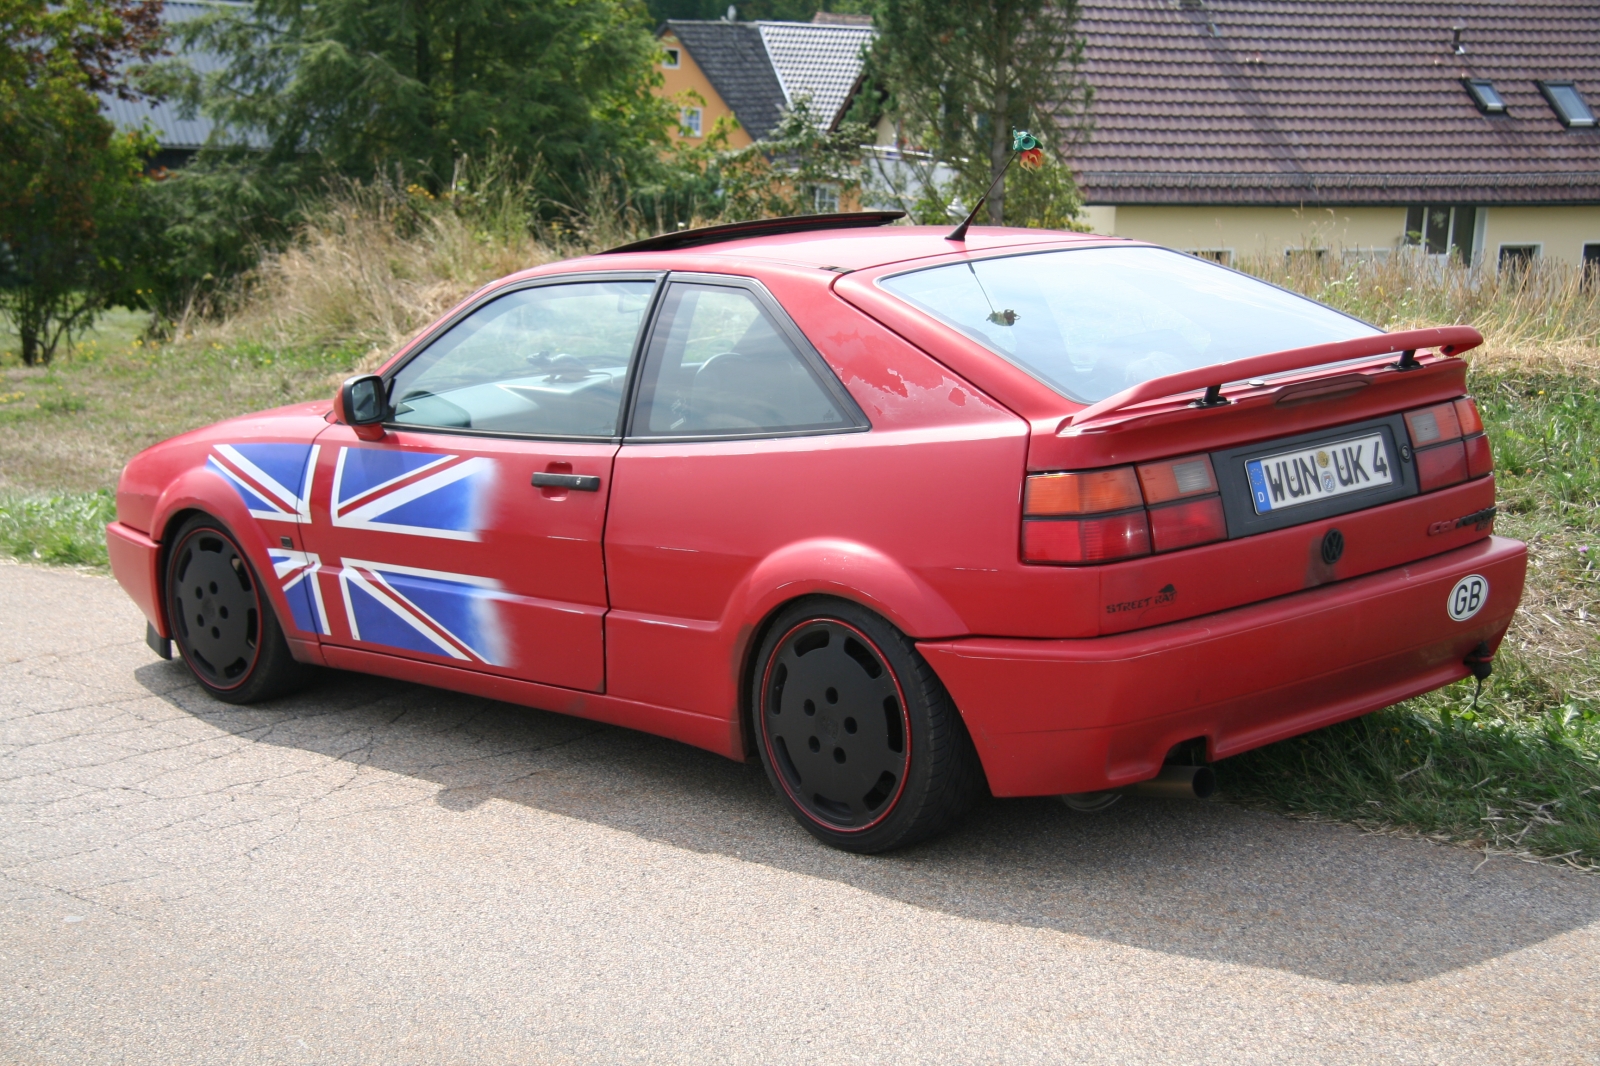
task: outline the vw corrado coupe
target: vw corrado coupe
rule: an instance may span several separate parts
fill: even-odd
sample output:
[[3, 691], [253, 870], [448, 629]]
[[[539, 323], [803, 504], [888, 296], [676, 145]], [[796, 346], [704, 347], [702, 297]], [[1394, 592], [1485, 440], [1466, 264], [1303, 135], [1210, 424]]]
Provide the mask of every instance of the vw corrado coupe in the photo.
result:
[[136, 456], [122, 474], [108, 540], [114, 574], [148, 618], [151, 647], [170, 657], [173, 642], [201, 687], [239, 704], [286, 692], [313, 664], [397, 678], [653, 732], [740, 760], [756, 755], [798, 822], [826, 843], [864, 853], [901, 846], [944, 829], [986, 788], [1001, 797], [1106, 793], [1350, 718], [1487, 670], [1522, 594], [1525, 546], [1491, 534], [1496, 501], [1490, 449], [1458, 355], [1482, 340], [1464, 325], [1390, 333], [1206, 260], [1137, 242], [1083, 234], [978, 228], [957, 236], [869, 213], [769, 221], [670, 234], [605, 253], [528, 270], [484, 288], [406, 345], [375, 375], [350, 378], [334, 398], [241, 417], [171, 439]]

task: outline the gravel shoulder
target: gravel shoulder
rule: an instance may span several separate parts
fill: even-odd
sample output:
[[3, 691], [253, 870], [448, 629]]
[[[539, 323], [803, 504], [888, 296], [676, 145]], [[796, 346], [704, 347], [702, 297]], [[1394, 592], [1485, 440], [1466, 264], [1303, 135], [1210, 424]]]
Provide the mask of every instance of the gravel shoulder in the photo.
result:
[[244, 710], [216, 703], [142, 644], [143, 619], [108, 577], [0, 564], [0, 1060], [21, 1063], [255, 1063], [1052, 1061], [1313, 1062], [1592, 1061], [1600, 1027], [1600, 878], [1437, 846], [1212, 804], [1130, 800], [1100, 816], [1076, 815], [1050, 800], [989, 801], [947, 838], [871, 859], [824, 850], [789, 820], [757, 768], [626, 730], [387, 680], [334, 673], [295, 698]]

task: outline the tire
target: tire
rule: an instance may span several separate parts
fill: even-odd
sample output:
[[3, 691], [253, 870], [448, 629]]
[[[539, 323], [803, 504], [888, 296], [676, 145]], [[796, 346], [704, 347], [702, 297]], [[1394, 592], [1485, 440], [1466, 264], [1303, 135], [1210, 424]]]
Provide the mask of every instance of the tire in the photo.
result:
[[166, 606], [174, 640], [187, 667], [203, 688], [217, 699], [234, 704], [249, 704], [282, 695], [304, 683], [310, 670], [292, 657], [273, 608], [253, 567], [224, 524], [206, 515], [196, 515], [185, 522], [174, 536], [166, 564], [165, 581]]
[[820, 841], [846, 851], [867, 854], [903, 847], [945, 831], [986, 791], [980, 762], [954, 702], [911, 641], [888, 622], [853, 602], [812, 597], [792, 604], [773, 620], [756, 656], [751, 685], [752, 734], [768, 778], [797, 821]]

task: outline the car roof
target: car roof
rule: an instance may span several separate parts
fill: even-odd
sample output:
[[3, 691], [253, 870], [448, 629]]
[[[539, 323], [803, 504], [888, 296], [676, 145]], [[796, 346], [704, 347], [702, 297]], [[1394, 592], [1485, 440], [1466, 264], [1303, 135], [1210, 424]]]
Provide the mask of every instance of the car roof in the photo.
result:
[[964, 241], [949, 241], [950, 227], [893, 225], [843, 229], [823, 229], [742, 237], [680, 249], [609, 252], [565, 261], [537, 269], [538, 274], [579, 270], [676, 269], [716, 269], [719, 265], [752, 260], [795, 266], [853, 271], [961, 252], [985, 252], [999, 249], [1094, 243], [1128, 244], [1124, 239], [1079, 232], [1000, 227], [971, 227]]

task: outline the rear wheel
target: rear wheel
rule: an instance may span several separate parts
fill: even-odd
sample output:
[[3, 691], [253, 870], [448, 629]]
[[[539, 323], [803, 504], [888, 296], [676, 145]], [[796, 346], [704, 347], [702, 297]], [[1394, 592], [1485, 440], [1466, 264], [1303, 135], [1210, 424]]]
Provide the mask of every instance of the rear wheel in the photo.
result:
[[282, 694], [302, 683], [309, 670], [293, 659], [269, 601], [252, 567], [229, 531], [217, 520], [201, 515], [186, 521], [175, 536], [166, 571], [166, 603], [175, 641], [186, 665], [204, 688], [218, 699], [237, 704], [252, 703]]
[[793, 604], [775, 620], [760, 650], [751, 703], [758, 751], [770, 780], [799, 822], [819, 840], [845, 850], [870, 854], [903, 846], [941, 832], [967, 811], [983, 790], [982, 770], [958, 712], [939, 680], [908, 638], [874, 613], [844, 601], [814, 599]]

